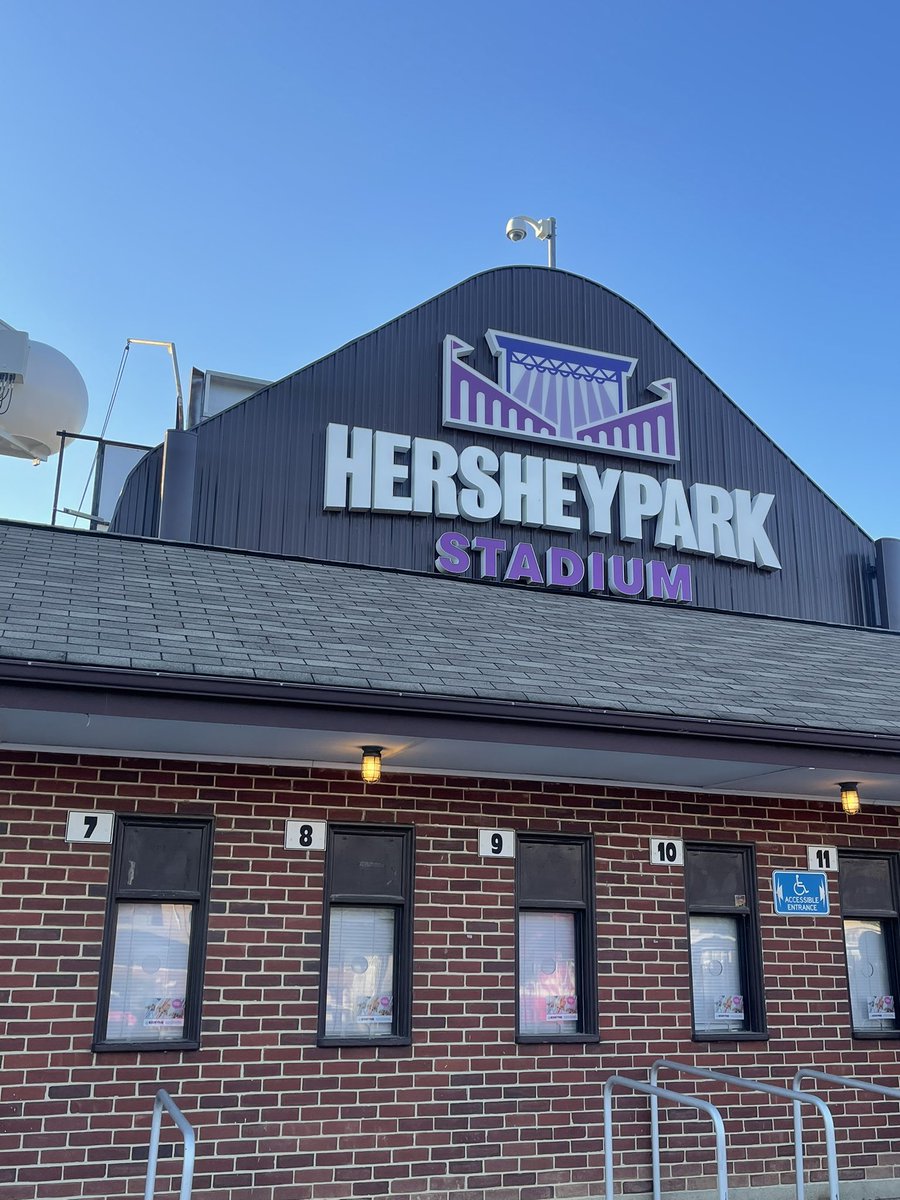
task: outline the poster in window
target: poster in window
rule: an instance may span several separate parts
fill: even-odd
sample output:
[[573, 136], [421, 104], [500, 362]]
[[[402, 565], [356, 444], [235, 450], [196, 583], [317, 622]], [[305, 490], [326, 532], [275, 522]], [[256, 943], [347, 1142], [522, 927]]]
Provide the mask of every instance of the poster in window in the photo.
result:
[[109, 1040], [162, 1040], [182, 1037], [185, 1027], [185, 1005], [193, 911], [190, 903], [144, 902], [137, 903], [129, 901], [117, 903], [116, 921], [106, 1034]]
[[551, 995], [546, 997], [546, 1021], [577, 1021], [577, 1000], [575, 994], [567, 995]]
[[744, 1016], [744, 1006], [743, 995], [724, 995], [716, 998], [713, 1017], [717, 1020], [742, 1020]]
[[558, 1036], [568, 1028], [562, 1023], [571, 1021], [574, 1029], [578, 1021], [575, 925], [573, 913], [526, 911], [520, 912], [519, 960], [520, 968], [520, 1032], [531, 1035], [544, 1034]]
[[374, 995], [360, 997], [357, 1008], [357, 1021], [364, 1023], [368, 1022], [375, 1023], [390, 1023], [392, 1019], [392, 995]]
[[868, 1018], [871, 1020], [893, 1020], [895, 1017], [895, 1007], [893, 995], [881, 995], [879, 996], [870, 996], [868, 999]]
[[158, 1027], [162, 1028], [183, 1027], [184, 1021], [184, 997], [157, 997], [148, 1001], [145, 1011], [143, 1023], [144, 1027]]

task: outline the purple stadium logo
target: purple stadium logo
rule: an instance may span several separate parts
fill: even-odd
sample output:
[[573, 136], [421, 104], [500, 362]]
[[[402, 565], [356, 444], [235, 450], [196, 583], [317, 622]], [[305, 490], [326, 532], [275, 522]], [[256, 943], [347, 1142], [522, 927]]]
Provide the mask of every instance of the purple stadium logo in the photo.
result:
[[576, 446], [596, 451], [671, 462], [679, 459], [676, 383], [671, 377], [651, 383], [647, 390], [659, 399], [628, 409], [627, 383], [637, 359], [490, 330], [484, 336], [499, 365], [497, 384], [462, 361], [474, 348], [452, 334], [444, 338], [443, 424], [524, 439]]

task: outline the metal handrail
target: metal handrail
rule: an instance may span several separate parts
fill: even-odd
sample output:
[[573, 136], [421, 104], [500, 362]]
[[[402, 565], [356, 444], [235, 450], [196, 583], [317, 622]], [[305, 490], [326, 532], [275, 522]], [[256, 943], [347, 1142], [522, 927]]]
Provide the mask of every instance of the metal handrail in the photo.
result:
[[184, 1138], [184, 1156], [179, 1200], [190, 1200], [194, 1165], [196, 1140], [194, 1131], [190, 1123], [164, 1089], [159, 1089], [156, 1095], [154, 1103], [144, 1200], [153, 1200], [155, 1186], [163, 1107], [168, 1111]]
[[715, 1105], [702, 1099], [639, 1080], [613, 1074], [603, 1084], [605, 1189], [606, 1200], [613, 1200], [612, 1091], [615, 1086], [626, 1087], [651, 1097], [651, 1140], [653, 1148], [653, 1193], [655, 1200], [660, 1200], [661, 1190], [659, 1152], [658, 1101], [660, 1097], [680, 1105], [696, 1108], [708, 1113], [713, 1121], [716, 1139], [717, 1180], [719, 1200], [728, 1200], [726, 1147], [724, 1125], [721, 1115]]
[[[894, 1088], [883, 1085], [876, 1084], [853, 1077], [843, 1076], [828, 1072], [824, 1072], [814, 1068], [802, 1068], [797, 1071], [793, 1081], [794, 1088], [799, 1088], [799, 1084], [802, 1079], [807, 1078], [828, 1082], [851, 1088], [900, 1100], [900, 1088]], [[795, 1106], [795, 1138], [800, 1127]]]
[[803, 1175], [803, 1136], [801, 1103], [811, 1104], [822, 1114], [825, 1130], [827, 1165], [829, 1180], [829, 1200], [840, 1200], [834, 1123], [830, 1108], [817, 1097], [794, 1088], [790, 1089], [712, 1070], [660, 1058], [653, 1064], [650, 1074], [651, 1083], [656, 1084], [659, 1071], [663, 1067], [700, 1078], [706, 1078], [748, 1089], [782, 1097], [791, 1101], [793, 1106], [795, 1145], [795, 1171], [797, 1200], [804, 1200], [805, 1191]]
[[812, 1068], [801, 1068], [795, 1075], [793, 1083], [794, 1088], [799, 1088], [801, 1079], [810, 1078], [842, 1085], [846, 1087], [881, 1095], [900, 1100], [900, 1088], [896, 1088], [861, 1080], [856, 1077], [844, 1076], [822, 1071]]

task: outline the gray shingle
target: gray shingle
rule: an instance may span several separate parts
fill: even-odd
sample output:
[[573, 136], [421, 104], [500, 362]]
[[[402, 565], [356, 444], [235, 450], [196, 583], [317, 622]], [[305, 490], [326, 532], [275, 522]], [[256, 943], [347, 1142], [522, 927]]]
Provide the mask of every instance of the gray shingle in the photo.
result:
[[0, 657], [265, 680], [552, 705], [730, 720], [767, 725], [900, 734], [900, 637], [893, 633], [700, 611], [696, 609], [527, 590], [445, 578], [323, 564], [0, 522]]

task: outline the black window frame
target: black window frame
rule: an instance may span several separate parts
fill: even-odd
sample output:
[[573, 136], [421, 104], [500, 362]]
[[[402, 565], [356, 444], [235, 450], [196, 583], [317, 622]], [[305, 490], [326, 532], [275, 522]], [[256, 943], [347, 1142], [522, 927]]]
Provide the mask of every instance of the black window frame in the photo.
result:
[[[747, 843], [686, 841], [684, 846], [685, 858], [684, 866], [685, 902], [687, 921], [687, 946], [690, 986], [692, 1040], [697, 1042], [724, 1041], [768, 1041], [759, 909], [759, 895], [755, 844]], [[729, 916], [737, 919], [741, 981], [746, 993], [744, 997], [745, 1028], [741, 1030], [723, 1030], [719, 1032], [697, 1028], [691, 933], [691, 915]], [[692, 903], [690, 881], [690, 855], [704, 852], [737, 853], [743, 860], [745, 905], [741, 906], [734, 904]]]
[[[888, 973], [896, 1010], [900, 1000], [900, 855], [896, 852], [842, 848], [838, 851], [838, 875], [840, 891], [842, 934], [844, 945], [844, 961], [847, 982], [851, 1035], [854, 1040], [900, 1040], [900, 1016], [894, 1016], [894, 1029], [878, 1030], [858, 1030], [854, 1023], [852, 990], [846, 941], [845, 922], [848, 918], [857, 920], [874, 919], [884, 922], [886, 929], [886, 956]], [[848, 859], [887, 861], [893, 904], [892, 909], [845, 907], [844, 889], [841, 883], [840, 871], [842, 862]]]
[[[115, 821], [101, 950], [98, 992], [92, 1044], [93, 1053], [166, 1053], [196, 1050], [200, 1048], [204, 976], [207, 947], [214, 825], [213, 817], [185, 817], [132, 814], [118, 814]], [[184, 1029], [183, 1037], [162, 1040], [110, 1039], [106, 1033], [110, 1002], [118, 905], [132, 903], [189, 903], [193, 905], [186, 986]], [[119, 885], [126, 831], [136, 828], [198, 829], [201, 833], [201, 850], [198, 865], [199, 889], [150, 888], [124, 888]]]
[[[323, 1047], [411, 1045], [412, 1040], [412, 977], [415, 859], [415, 827], [402, 825], [372, 825], [364, 823], [329, 823], [327, 830], [325, 866], [317, 1028], [317, 1045]], [[397, 914], [394, 924], [394, 978], [391, 1034], [372, 1037], [357, 1036], [340, 1037], [326, 1033], [327, 986], [331, 909], [333, 905], [365, 907], [392, 907]], [[334, 892], [336, 838], [342, 835], [403, 837], [400, 897], [361, 892]]]
[[[599, 1032], [597, 930], [595, 887], [595, 848], [593, 834], [535, 833], [526, 831], [516, 834], [515, 933], [515, 1041], [521, 1044], [594, 1043], [600, 1041]], [[521, 1031], [521, 996], [520, 963], [521, 957], [520, 914], [524, 911], [564, 912], [574, 914], [576, 970], [578, 993], [578, 1027], [576, 1031], [556, 1034], [544, 1033], [525, 1033]], [[521, 863], [521, 849], [522, 845], [574, 845], [580, 847], [582, 856], [582, 900], [563, 903], [559, 900], [524, 894]]]

